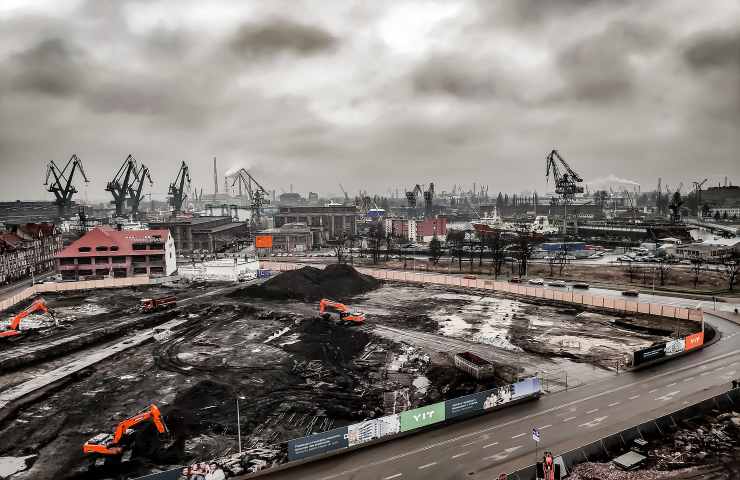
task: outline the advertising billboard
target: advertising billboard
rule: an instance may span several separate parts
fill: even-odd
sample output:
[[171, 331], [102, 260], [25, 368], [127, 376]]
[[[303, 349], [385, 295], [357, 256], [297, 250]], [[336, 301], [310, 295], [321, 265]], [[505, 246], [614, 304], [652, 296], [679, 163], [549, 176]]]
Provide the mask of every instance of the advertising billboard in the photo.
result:
[[400, 416], [396, 414], [378, 418], [355, 424], [348, 426], [348, 446], [353, 446], [374, 440], [378, 438], [399, 433], [400, 431]]
[[255, 248], [273, 248], [273, 239], [271, 235], [256, 235], [255, 238]]
[[479, 412], [483, 411], [483, 406], [488, 394], [492, 391], [484, 391], [445, 401], [445, 418], [447, 419]]
[[685, 342], [684, 338], [680, 338], [667, 342], [665, 346], [665, 355], [668, 356], [677, 354], [683, 352], [685, 348]]
[[338, 449], [348, 447], [348, 430], [346, 426], [335, 429], [292, 440], [288, 441], [288, 456], [291, 461], [300, 459], [319, 454]]
[[633, 366], [637, 366], [663, 357], [666, 355], [665, 351], [666, 343], [660, 343], [659, 344], [643, 349], [634, 352], [634, 357]]
[[699, 332], [694, 334], [690, 335], [685, 338], [685, 350], [688, 351], [695, 348], [702, 346], [704, 342], [704, 332]]
[[445, 420], [445, 402], [440, 402], [431, 405], [403, 412], [400, 415], [400, 431], [404, 432], [430, 425], [440, 422]]
[[539, 377], [532, 377], [520, 381], [509, 386], [513, 389], [512, 396], [512, 400], [517, 400], [532, 395], [541, 393], [541, 386]]

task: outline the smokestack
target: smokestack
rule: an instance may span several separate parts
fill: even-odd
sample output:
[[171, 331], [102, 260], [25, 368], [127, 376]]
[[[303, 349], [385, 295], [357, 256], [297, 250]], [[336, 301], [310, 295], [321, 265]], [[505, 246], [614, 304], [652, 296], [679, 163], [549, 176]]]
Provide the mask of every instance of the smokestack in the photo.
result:
[[217, 161], [215, 156], [213, 159], [213, 163], [214, 183], [214, 196], [218, 194], [218, 180], [217, 165]]

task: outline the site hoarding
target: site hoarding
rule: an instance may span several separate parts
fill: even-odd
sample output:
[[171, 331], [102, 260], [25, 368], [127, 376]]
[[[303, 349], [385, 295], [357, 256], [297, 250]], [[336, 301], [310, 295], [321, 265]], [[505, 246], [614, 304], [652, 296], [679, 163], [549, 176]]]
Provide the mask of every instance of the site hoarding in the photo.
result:
[[268, 248], [268, 249], [273, 247], [273, 237], [270, 235], [256, 235], [255, 238], [255, 247], [258, 248]]
[[445, 401], [445, 418], [448, 419], [471, 414], [478, 413], [484, 410], [483, 405], [490, 391], [484, 391]]
[[348, 427], [341, 427], [335, 429], [288, 441], [288, 456], [291, 461], [304, 458], [334, 450], [348, 447]]
[[389, 435], [394, 435], [400, 432], [400, 415], [394, 414], [351, 425], [347, 427], [348, 431], [348, 446], [353, 446], [371, 441]]
[[637, 366], [657, 359], [661, 358], [665, 356], [665, 351], [666, 343], [660, 343], [650, 347], [636, 351], [635, 350], [634, 355], [633, 366]]
[[687, 336], [685, 339], [685, 351], [688, 351], [692, 349], [697, 348], [703, 345], [704, 341], [704, 331]]
[[400, 431], [405, 432], [437, 423], [445, 420], [445, 402], [439, 402], [434, 404], [407, 411], [400, 413]]
[[684, 352], [685, 348], [685, 338], [680, 338], [667, 342], [665, 346], [665, 355], [668, 356], [673, 355]]

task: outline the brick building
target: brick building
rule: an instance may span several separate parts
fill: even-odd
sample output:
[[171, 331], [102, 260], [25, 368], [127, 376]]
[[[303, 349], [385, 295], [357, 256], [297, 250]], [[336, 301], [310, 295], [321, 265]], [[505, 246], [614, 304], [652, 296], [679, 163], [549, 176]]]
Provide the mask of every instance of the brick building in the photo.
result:
[[56, 255], [58, 272], [62, 275], [62, 280], [81, 280], [90, 278], [109, 277], [121, 278], [139, 275], [156, 276], [170, 275], [176, 271], [176, 258], [174, 241], [168, 230], [115, 230], [109, 227], [96, 227]]
[[37, 274], [53, 270], [54, 266], [54, 257], [63, 247], [62, 233], [52, 224], [45, 223], [39, 224], [29, 223], [17, 225], [9, 225], [6, 232], [0, 234], [0, 284], [4, 284], [30, 277], [32, 273]]

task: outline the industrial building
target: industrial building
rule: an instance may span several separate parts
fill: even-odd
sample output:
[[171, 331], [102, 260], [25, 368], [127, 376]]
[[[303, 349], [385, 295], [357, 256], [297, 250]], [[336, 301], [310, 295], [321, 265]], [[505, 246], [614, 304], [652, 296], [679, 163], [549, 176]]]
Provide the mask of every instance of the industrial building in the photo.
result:
[[320, 232], [311, 230], [305, 223], [288, 223], [279, 227], [262, 230], [257, 233], [257, 235], [268, 235], [272, 237], [272, 248], [273, 252], [304, 252], [313, 249], [315, 244], [314, 237], [318, 237]]
[[49, 271], [54, 268], [54, 256], [62, 249], [63, 243], [61, 231], [51, 224], [39, 224], [29, 223], [18, 225], [10, 225], [5, 233], [0, 233], [0, 284], [4, 284], [37, 274]]
[[234, 222], [231, 216], [205, 216], [197, 217], [174, 218], [164, 221], [150, 223], [151, 229], [169, 230], [174, 240], [175, 249], [180, 252], [191, 252], [195, 250], [201, 250], [213, 253], [221, 251], [240, 242], [246, 242], [249, 237], [249, 225], [245, 222]]
[[168, 230], [115, 230], [109, 227], [96, 227], [56, 255], [58, 271], [64, 280], [80, 280], [105, 277], [123, 278], [138, 275], [158, 276], [169, 275], [176, 271], [176, 252], [173, 238]]
[[[20, 223], [33, 222], [37, 223], [44, 222], [54, 222], [58, 217], [58, 208], [54, 202], [42, 201], [15, 201], [13, 202], [0, 202], [0, 222], [9, 223]], [[72, 203], [71, 209], [76, 208], [76, 204]]]
[[331, 205], [327, 206], [281, 206], [275, 216], [275, 228], [291, 223], [303, 223], [313, 231], [320, 231], [320, 241], [322, 245], [327, 241], [338, 239], [343, 234], [356, 235], [359, 212], [357, 207], [353, 205]]

